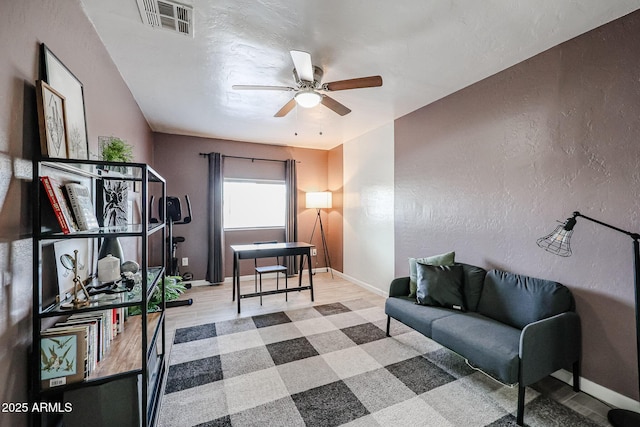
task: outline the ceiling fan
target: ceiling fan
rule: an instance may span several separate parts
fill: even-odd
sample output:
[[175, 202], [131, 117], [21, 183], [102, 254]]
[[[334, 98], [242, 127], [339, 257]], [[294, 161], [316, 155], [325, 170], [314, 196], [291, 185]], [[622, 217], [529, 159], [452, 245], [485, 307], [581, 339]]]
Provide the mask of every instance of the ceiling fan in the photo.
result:
[[292, 50], [290, 52], [294, 65], [293, 75], [297, 87], [279, 86], [245, 85], [233, 85], [232, 88], [236, 90], [264, 90], [291, 91], [295, 92], [295, 96], [277, 112], [273, 117], [285, 117], [297, 104], [308, 109], [322, 104], [342, 116], [351, 113], [350, 109], [322, 92], [329, 92], [352, 89], [382, 86], [382, 76], [373, 76], [322, 83], [323, 70], [319, 67], [312, 65], [311, 56], [308, 52]]

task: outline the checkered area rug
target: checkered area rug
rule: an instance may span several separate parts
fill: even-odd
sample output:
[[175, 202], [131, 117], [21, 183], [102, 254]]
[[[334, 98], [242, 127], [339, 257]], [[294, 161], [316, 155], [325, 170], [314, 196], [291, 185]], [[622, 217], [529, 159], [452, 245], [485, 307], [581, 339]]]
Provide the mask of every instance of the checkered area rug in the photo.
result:
[[[515, 426], [517, 389], [504, 386], [467, 366], [463, 359], [436, 343], [392, 319], [391, 337], [385, 337], [386, 317], [382, 308], [363, 300], [354, 300], [183, 328], [176, 331], [159, 422], [159, 426], [339, 426]], [[528, 388], [524, 423], [531, 426], [594, 426], [598, 425], [565, 406]]]

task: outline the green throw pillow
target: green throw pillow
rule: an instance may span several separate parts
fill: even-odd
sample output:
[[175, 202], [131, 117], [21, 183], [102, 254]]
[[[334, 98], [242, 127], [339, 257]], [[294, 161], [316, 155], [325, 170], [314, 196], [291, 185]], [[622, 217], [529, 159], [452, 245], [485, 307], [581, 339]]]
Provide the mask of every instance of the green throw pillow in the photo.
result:
[[414, 298], [416, 297], [417, 283], [417, 269], [416, 265], [419, 261], [419, 263], [434, 265], [453, 265], [455, 262], [455, 251], [423, 258], [409, 258], [410, 276], [410, 292], [409, 297]]
[[417, 263], [417, 303], [423, 305], [437, 306], [466, 311], [463, 293], [463, 269], [461, 265], [444, 266], [440, 266]]

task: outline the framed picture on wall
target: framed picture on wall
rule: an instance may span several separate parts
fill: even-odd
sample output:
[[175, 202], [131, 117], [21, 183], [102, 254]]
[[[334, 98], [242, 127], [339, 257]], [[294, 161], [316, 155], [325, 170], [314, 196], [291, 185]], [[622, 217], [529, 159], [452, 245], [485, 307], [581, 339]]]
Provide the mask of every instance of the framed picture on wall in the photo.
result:
[[40, 80], [36, 82], [38, 115], [41, 145], [41, 152], [43, 157], [58, 158], [67, 158], [67, 133], [65, 101], [65, 97], [46, 83]]
[[88, 139], [86, 123], [83, 90], [83, 85], [67, 67], [49, 50], [43, 42], [42, 47], [43, 69], [44, 73], [43, 78], [50, 86], [63, 95], [65, 99], [67, 126], [67, 157], [73, 159], [88, 159]]

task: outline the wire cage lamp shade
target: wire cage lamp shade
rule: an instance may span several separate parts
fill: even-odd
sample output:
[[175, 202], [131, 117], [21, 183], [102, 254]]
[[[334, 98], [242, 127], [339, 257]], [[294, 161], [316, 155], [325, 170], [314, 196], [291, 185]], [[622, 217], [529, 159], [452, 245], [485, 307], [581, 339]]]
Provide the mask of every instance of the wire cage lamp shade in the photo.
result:
[[570, 243], [570, 239], [573, 233], [573, 229], [576, 223], [575, 217], [571, 218], [568, 218], [565, 222], [558, 225], [553, 232], [537, 240], [538, 246], [547, 251], [559, 256], [568, 257], [572, 254]]
[[306, 208], [327, 209], [332, 208], [332, 194], [329, 190], [324, 192], [306, 192]]

